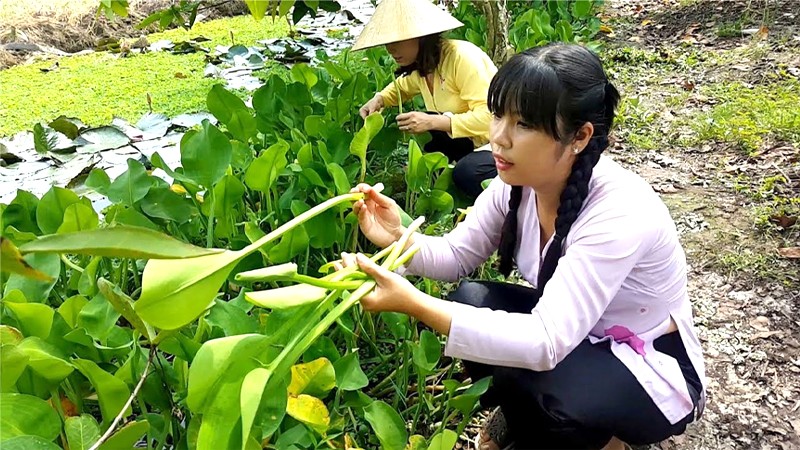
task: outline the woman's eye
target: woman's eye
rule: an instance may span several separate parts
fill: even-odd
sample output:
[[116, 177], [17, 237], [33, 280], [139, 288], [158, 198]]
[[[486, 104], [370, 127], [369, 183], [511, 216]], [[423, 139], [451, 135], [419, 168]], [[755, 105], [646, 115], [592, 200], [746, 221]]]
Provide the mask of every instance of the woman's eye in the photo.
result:
[[518, 121], [517, 124], [520, 127], [526, 129], [530, 129], [531, 127], [530, 125], [524, 122], [520, 121]]

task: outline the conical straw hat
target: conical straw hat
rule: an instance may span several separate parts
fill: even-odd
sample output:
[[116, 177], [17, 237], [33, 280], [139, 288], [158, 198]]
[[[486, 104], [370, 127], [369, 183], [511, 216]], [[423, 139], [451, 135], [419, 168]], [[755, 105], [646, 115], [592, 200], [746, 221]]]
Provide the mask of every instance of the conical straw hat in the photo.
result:
[[433, 34], [461, 27], [463, 24], [448, 13], [435, 5], [429, 0], [382, 0], [377, 6], [373, 16], [366, 25], [353, 46], [352, 50], [358, 50]]

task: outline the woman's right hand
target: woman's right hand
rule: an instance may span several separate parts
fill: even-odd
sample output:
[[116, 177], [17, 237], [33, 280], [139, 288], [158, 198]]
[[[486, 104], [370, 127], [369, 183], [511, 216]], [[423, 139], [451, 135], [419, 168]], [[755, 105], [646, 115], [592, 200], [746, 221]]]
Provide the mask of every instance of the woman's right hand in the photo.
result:
[[405, 230], [402, 225], [399, 210], [395, 201], [380, 193], [382, 185], [371, 186], [363, 182], [350, 191], [364, 193], [365, 198], [356, 202], [354, 206], [354, 212], [357, 216], [361, 230], [371, 242], [383, 248], [387, 247], [399, 239]]
[[360, 117], [365, 118], [374, 112], [378, 112], [382, 110], [384, 106], [383, 97], [379, 94], [377, 94], [359, 109]]

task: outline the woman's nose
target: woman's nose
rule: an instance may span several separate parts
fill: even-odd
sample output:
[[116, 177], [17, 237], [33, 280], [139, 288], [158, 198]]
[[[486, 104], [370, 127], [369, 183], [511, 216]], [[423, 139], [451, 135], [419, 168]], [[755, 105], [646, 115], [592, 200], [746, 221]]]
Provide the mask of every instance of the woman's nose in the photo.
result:
[[503, 148], [509, 148], [511, 147], [508, 125], [509, 121], [503, 118], [494, 118], [490, 127], [490, 138], [491, 142]]

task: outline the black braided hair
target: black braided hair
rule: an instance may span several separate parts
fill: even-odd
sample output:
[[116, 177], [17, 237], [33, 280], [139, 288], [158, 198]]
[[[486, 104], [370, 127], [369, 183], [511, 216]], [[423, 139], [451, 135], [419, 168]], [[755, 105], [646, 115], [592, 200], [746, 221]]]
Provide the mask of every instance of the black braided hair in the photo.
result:
[[[498, 71], [489, 87], [488, 106], [493, 115], [518, 114], [530, 126], [546, 133], [566, 146], [574, 139], [578, 130], [587, 122], [593, 124], [594, 132], [589, 142], [576, 158], [560, 198], [553, 241], [548, 250], [538, 277], [537, 288], [540, 293], [555, 271], [561, 254], [563, 241], [580, 213], [588, 193], [593, 169], [608, 144], [608, 135], [619, 99], [619, 91], [608, 81], [598, 57], [585, 47], [573, 44], [554, 43], [528, 50], [515, 56]], [[500, 272], [507, 277], [511, 273], [517, 238], [518, 211], [522, 196], [522, 186], [512, 186], [508, 213], [503, 224], [498, 252], [500, 257]]]

